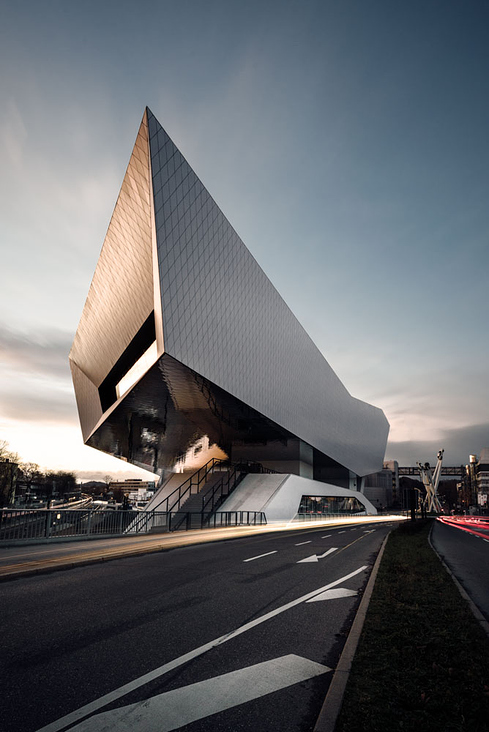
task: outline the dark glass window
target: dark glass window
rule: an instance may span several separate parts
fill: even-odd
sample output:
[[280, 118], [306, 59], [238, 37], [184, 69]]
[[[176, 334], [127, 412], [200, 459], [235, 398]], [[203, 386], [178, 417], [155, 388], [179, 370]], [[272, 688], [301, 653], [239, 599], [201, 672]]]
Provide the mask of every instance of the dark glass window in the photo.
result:
[[363, 512], [365, 508], [355, 497], [341, 496], [308, 496], [302, 495], [300, 503], [298, 513], [307, 515], [349, 513], [353, 514]]

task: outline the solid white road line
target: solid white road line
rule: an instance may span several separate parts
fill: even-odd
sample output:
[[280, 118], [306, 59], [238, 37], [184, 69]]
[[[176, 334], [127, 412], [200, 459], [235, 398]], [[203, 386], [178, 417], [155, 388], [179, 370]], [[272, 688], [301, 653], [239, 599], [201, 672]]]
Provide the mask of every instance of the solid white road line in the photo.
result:
[[350, 590], [346, 588], [338, 588], [334, 589], [328, 590], [306, 601], [308, 603], [319, 601], [335, 599], [346, 597], [356, 596], [358, 594], [356, 591]]
[[152, 698], [98, 714], [71, 728], [77, 732], [131, 732], [135, 730], [139, 732], [169, 732], [196, 721], [317, 676], [332, 671], [329, 667], [292, 654], [264, 662], [206, 680], [160, 694]]
[[303, 563], [318, 562], [318, 560], [323, 558], [335, 551], [338, 549], [333, 547], [328, 550], [322, 554], [321, 555], [317, 555], [315, 554], [308, 557], [297, 562], [295, 563]]
[[345, 582], [368, 568], [366, 564], [352, 572], [326, 585], [298, 598], [243, 625], [227, 634], [217, 638], [177, 658], [110, 692], [67, 715], [41, 728], [36, 732], [58, 732], [113, 702], [138, 688], [175, 669], [215, 647], [222, 644], [293, 607], [307, 601], [314, 596]]
[[250, 558], [243, 560], [243, 562], [247, 562], [256, 560], [257, 559], [271, 555], [277, 553], [278, 550], [276, 550], [260, 555]]
[[305, 541], [300, 543], [295, 544], [295, 546], [299, 546], [307, 544], [312, 542], [312, 540], [307, 540], [309, 541]]

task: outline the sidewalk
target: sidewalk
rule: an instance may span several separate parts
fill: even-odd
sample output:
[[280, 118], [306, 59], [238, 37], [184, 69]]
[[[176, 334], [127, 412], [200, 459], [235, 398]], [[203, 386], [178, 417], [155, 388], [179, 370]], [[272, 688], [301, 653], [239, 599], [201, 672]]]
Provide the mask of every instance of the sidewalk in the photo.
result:
[[37, 544], [19, 544], [12, 546], [0, 547], [0, 581], [9, 580], [64, 569], [69, 569], [92, 563], [162, 551], [166, 551], [179, 547], [211, 542], [236, 539], [245, 536], [287, 530], [295, 531], [324, 526], [336, 526], [353, 523], [363, 523], [391, 521], [398, 519], [405, 520], [404, 517], [376, 516], [348, 520], [301, 522], [296, 524], [284, 523], [261, 526], [250, 526], [195, 530], [152, 535], [106, 538]]

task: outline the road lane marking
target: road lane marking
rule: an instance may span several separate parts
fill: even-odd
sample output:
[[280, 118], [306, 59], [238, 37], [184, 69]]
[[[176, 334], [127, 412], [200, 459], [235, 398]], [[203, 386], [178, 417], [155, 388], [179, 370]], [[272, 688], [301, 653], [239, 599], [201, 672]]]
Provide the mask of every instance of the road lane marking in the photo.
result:
[[338, 534], [346, 533], [346, 531], [342, 530], [344, 531], [338, 531]]
[[356, 591], [350, 590], [346, 588], [337, 588], [335, 589], [328, 590], [306, 601], [308, 603], [319, 601], [335, 599], [355, 596], [359, 593]]
[[321, 539], [329, 538], [333, 535], [327, 535], [320, 538], [323, 538]]
[[243, 562], [247, 562], [256, 560], [257, 559], [271, 555], [277, 553], [278, 550], [276, 550], [260, 555], [250, 558], [243, 560]]
[[349, 530], [351, 531], [357, 531], [357, 528], [353, 528], [351, 529]]
[[58, 732], [104, 707], [122, 697], [146, 684], [203, 654], [215, 647], [220, 645], [295, 606], [300, 604], [325, 591], [343, 583], [360, 573], [368, 569], [368, 565], [363, 565], [352, 572], [322, 587], [312, 591], [300, 597], [241, 626], [237, 629], [215, 639], [137, 678], [68, 714], [36, 731], [39, 732]]
[[338, 549], [336, 548], [331, 548], [319, 556], [315, 554], [310, 556], [295, 563], [303, 563], [318, 562], [318, 560], [323, 558], [335, 551]]
[[148, 699], [102, 713], [85, 720], [71, 729], [77, 732], [109, 732], [113, 730], [120, 732], [155, 732], [170, 732], [196, 721], [261, 697], [331, 671], [329, 667], [296, 655], [290, 654], [166, 692]]
[[307, 540], [309, 541], [305, 541], [300, 543], [295, 544], [295, 546], [299, 546], [307, 544], [312, 542], [312, 540]]

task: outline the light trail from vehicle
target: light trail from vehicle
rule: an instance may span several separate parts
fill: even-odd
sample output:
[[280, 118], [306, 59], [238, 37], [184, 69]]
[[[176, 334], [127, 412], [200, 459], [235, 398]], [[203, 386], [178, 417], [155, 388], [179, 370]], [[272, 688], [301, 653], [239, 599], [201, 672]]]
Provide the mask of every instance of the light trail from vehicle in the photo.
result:
[[[489, 517], [455, 516], [448, 517], [442, 516], [437, 520], [447, 525], [452, 526], [473, 535], [488, 540], [489, 534]], [[475, 528], [482, 529], [482, 532], [477, 530]], [[483, 530], [488, 533], [482, 533]]]

